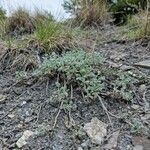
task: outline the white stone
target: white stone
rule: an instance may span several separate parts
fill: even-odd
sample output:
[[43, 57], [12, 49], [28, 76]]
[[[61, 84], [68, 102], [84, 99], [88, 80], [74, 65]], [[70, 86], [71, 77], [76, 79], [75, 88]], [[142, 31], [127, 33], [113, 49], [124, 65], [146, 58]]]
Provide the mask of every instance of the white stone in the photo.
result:
[[101, 121], [97, 118], [93, 118], [90, 123], [85, 124], [84, 129], [89, 137], [91, 138], [91, 140], [93, 143], [101, 145], [103, 143], [104, 139], [107, 134], [107, 125]]
[[0, 94], [0, 102], [4, 102], [6, 100], [7, 96], [6, 95]]
[[9, 114], [8, 117], [10, 118], [14, 118], [16, 116], [13, 114]]
[[144, 150], [143, 146], [141, 145], [137, 145], [132, 149], [135, 150]]
[[27, 141], [29, 138], [30, 137], [35, 133], [29, 130], [27, 130], [25, 131], [24, 132], [21, 138], [19, 138], [19, 139], [16, 143], [16, 145], [19, 147], [17, 148], [21, 148], [28, 143], [27, 142]]
[[78, 150], [83, 150], [82, 147], [78, 147]]

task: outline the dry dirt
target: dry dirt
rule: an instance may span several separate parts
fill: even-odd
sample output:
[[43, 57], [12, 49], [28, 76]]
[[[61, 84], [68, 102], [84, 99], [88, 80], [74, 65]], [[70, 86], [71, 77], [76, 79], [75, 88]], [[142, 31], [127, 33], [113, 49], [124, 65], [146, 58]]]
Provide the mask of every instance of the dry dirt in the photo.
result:
[[[119, 101], [109, 98], [103, 100], [105, 106], [110, 113], [113, 128], [111, 127], [106, 114], [99, 100], [92, 101], [84, 101], [77, 91], [74, 91], [72, 101], [68, 98], [65, 102], [59, 114], [55, 128], [51, 130], [61, 105], [56, 96], [55, 78], [46, 78], [39, 80], [30, 79], [21, 83], [17, 83], [14, 74], [9, 70], [0, 68], [0, 150], [18, 150], [16, 143], [22, 135], [24, 131], [29, 130], [36, 133], [28, 139], [27, 144], [20, 149], [25, 150], [101, 150], [109, 141], [111, 136], [115, 131], [120, 130], [117, 140], [117, 146], [113, 149], [120, 150], [129, 150], [141, 148], [144, 150], [150, 150], [150, 110], [149, 108], [145, 111], [146, 104], [150, 104], [150, 86], [145, 83], [146, 89], [145, 98], [147, 102], [140, 101], [141, 103], [136, 102], [132, 103], [126, 103], [123, 101]], [[96, 46], [96, 50], [103, 53], [107, 59], [107, 63], [112, 67], [121, 69], [124, 71], [132, 69], [150, 77], [150, 69], [135, 67], [133, 64], [143, 60], [150, 59], [150, 42], [138, 41], [128, 41], [123, 39], [119, 39], [117, 32], [118, 29], [113, 27], [108, 26], [108, 27], [101, 30], [104, 39], [104, 41]], [[108, 125], [108, 134], [106, 137], [102, 146], [97, 145], [92, 143], [90, 138], [87, 135], [83, 129], [84, 125], [90, 122], [93, 117], [96, 117]]]

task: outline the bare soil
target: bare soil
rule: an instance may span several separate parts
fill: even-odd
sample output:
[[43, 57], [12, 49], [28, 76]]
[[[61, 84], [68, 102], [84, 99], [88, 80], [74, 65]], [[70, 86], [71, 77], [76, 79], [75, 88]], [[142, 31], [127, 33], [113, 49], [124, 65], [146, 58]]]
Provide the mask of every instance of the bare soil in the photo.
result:
[[[37, 80], [29, 79], [28, 81], [24, 81], [20, 83], [16, 83], [15, 75], [9, 69], [0, 68], [0, 94], [7, 97], [4, 101], [0, 101], [0, 149], [5, 150], [18, 150], [16, 143], [26, 129], [35, 132], [36, 134], [28, 139], [27, 144], [20, 149], [25, 150], [81, 150], [79, 149], [88, 150], [101, 150], [103, 146], [109, 142], [109, 136], [111, 136], [114, 131], [119, 130], [120, 132], [117, 142], [117, 146], [113, 149], [120, 150], [132, 150], [135, 146], [140, 145], [142, 146], [144, 150], [150, 150], [150, 109], [145, 110], [146, 105], [150, 103], [150, 85], [147, 83], [143, 83], [146, 87], [145, 100], [144, 102], [139, 92], [137, 91], [139, 101], [132, 102], [128, 103], [123, 101], [119, 101], [114, 98], [107, 98], [103, 99], [104, 104], [110, 113], [112, 123], [112, 127], [110, 124], [107, 116], [99, 100], [89, 101], [85, 101], [78, 93], [78, 91], [74, 91], [72, 101], [68, 98], [65, 102], [58, 117], [54, 130], [51, 130], [61, 105], [56, 96], [55, 78], [45, 78]], [[103, 53], [106, 57], [106, 61], [111, 67], [123, 69], [123, 71], [130, 69], [143, 75], [150, 77], [150, 69], [138, 68], [133, 64], [143, 60], [150, 59], [150, 42], [146, 40], [130, 41], [121, 38], [118, 34], [118, 28], [108, 26], [101, 30], [104, 41], [96, 45], [96, 50]], [[90, 139], [85, 132], [83, 128], [86, 123], [90, 122], [93, 117], [96, 117], [100, 120], [108, 124], [108, 134], [103, 145], [101, 146], [92, 143]]]

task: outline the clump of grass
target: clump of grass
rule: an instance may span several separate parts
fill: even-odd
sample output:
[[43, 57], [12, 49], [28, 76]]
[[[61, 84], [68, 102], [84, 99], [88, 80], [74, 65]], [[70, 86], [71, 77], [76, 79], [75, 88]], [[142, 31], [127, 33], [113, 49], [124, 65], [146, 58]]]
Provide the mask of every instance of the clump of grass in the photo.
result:
[[51, 52], [56, 50], [61, 52], [64, 49], [69, 49], [67, 48], [71, 45], [72, 35], [71, 37], [71, 32], [65, 30], [64, 26], [59, 23], [58, 23], [54, 21], [46, 20], [47, 21], [39, 22], [36, 25], [35, 35], [35, 39], [37, 42], [38, 46], [42, 47], [46, 53], [51, 53]]
[[126, 33], [125, 31], [125, 36], [131, 39], [149, 38], [150, 38], [150, 17], [149, 12], [143, 11], [138, 14], [134, 16], [128, 20], [127, 29], [128, 29]]
[[0, 8], [0, 20], [2, 20], [6, 19], [6, 12], [1, 6]]
[[89, 1], [85, 0], [74, 0], [68, 1], [69, 0], [65, 1], [63, 7], [64, 5], [65, 10], [70, 13], [74, 16], [75, 16], [76, 21], [83, 25], [89, 26], [93, 25], [100, 24], [106, 21], [108, 17], [107, 11], [106, 0], [93, 0]]
[[23, 8], [19, 8], [14, 12], [13, 12], [11, 16], [8, 18], [7, 25], [7, 33], [14, 35], [21, 35], [26, 33], [31, 34], [33, 32], [35, 27], [34, 27], [32, 18], [29, 14], [28, 11]]
[[2, 19], [1, 21], [0, 19], [0, 38], [3, 39], [4, 39], [4, 38], [6, 34], [6, 29], [7, 23], [6, 19]]
[[37, 9], [33, 17], [34, 23], [34, 24], [43, 22], [44, 21], [54, 21], [54, 17], [51, 15], [52, 14], [46, 11], [41, 11]]
[[6, 32], [6, 19], [7, 19], [5, 10], [2, 10], [4, 9], [0, 7], [0, 38], [2, 39]]

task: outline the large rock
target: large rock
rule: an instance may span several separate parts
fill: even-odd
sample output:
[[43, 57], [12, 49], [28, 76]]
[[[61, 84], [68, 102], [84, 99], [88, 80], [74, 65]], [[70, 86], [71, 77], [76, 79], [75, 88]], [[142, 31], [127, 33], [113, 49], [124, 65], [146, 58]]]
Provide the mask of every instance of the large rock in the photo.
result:
[[104, 123], [97, 118], [93, 118], [90, 123], [85, 124], [84, 129], [89, 137], [91, 138], [91, 140], [93, 143], [101, 145], [103, 143], [104, 139], [107, 134], [107, 124]]
[[146, 68], [150, 69], [150, 60], [144, 60], [146, 61], [142, 61], [134, 64], [134, 65], [139, 67]]

